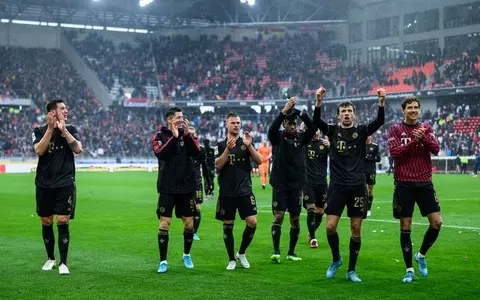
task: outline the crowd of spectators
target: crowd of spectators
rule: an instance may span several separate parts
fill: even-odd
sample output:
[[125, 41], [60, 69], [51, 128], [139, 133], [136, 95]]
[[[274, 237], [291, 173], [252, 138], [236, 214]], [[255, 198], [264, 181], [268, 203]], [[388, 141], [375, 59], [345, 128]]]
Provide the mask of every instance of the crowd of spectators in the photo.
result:
[[[265, 39], [261, 37], [239, 41], [204, 36], [197, 40], [192, 40], [186, 36], [159, 37], [152, 40], [139, 40], [135, 43], [115, 43], [95, 33], [85, 34], [81, 40], [75, 33], [69, 33], [69, 38], [106, 86], [112, 88], [116, 80], [123, 86], [141, 89], [146, 85], [156, 85], [155, 73], [159, 74], [163, 96], [168, 98], [199, 99], [278, 99], [283, 97], [284, 88], [289, 87], [289, 95], [309, 96], [320, 84], [330, 90], [339, 90], [339, 95], [368, 92], [374, 84], [389, 86], [400, 84], [414, 85], [417, 89], [425, 87], [425, 82], [430, 80], [436, 84], [452, 86], [478, 84], [478, 56], [464, 53], [461, 57], [442, 62], [436, 61], [435, 71], [431, 79], [419, 69], [400, 82], [393, 80], [394, 66], [361, 66], [345, 67], [342, 63], [346, 55], [344, 47], [337, 45], [323, 45], [321, 37], [312, 41], [306, 34]], [[161, 126], [163, 110], [159, 108], [130, 109], [119, 106], [105, 108], [100, 105], [60, 50], [53, 49], [0, 47], [0, 96], [33, 99], [33, 107], [0, 107], [0, 151], [2, 155], [26, 157], [33, 156], [31, 141], [32, 127], [44, 122], [44, 106], [48, 98], [66, 98], [70, 112], [69, 121], [79, 128], [88, 157], [150, 157], [150, 136]], [[455, 133], [453, 121], [463, 117], [479, 116], [478, 105], [479, 99], [471, 100], [462, 103], [442, 104], [436, 112], [425, 112], [425, 119], [431, 123], [442, 146], [442, 155], [472, 154], [478, 143], [478, 133]], [[215, 140], [224, 138], [223, 117], [227, 111], [203, 112], [192, 109], [185, 112], [197, 127], [200, 137]], [[240, 113], [244, 121], [244, 129], [252, 132], [256, 144], [265, 140], [268, 126], [278, 112], [274, 109], [258, 113], [252, 109], [245, 109]], [[368, 123], [375, 115], [375, 105], [358, 103], [358, 121]], [[335, 122], [335, 105], [327, 105], [323, 115], [331, 122]], [[386, 149], [386, 134], [387, 124], [377, 136], [382, 149]], [[401, 117], [398, 111], [389, 111], [388, 122], [398, 121]]]
[[[371, 93], [377, 86], [390, 87], [406, 87], [410, 90], [450, 86], [472, 85], [479, 82], [479, 49], [463, 45], [470, 51], [451, 57], [452, 51], [438, 51], [434, 54], [424, 54], [410, 51], [398, 56], [394, 62], [383, 64], [376, 63], [369, 65], [359, 63], [346, 66], [346, 46], [337, 44], [328, 44], [325, 33], [314, 36], [307, 33], [264, 38], [261, 34], [254, 38], [244, 38], [240, 41], [234, 41], [228, 36], [222, 39], [215, 36], [202, 36], [195, 40], [185, 35], [151, 37], [146, 35], [131, 43], [115, 43], [94, 32], [80, 34], [69, 32], [67, 36], [92, 69], [97, 73], [101, 81], [110, 89], [114, 88], [115, 78], [121, 87], [139, 90], [146, 85], [157, 87], [160, 83], [160, 97], [167, 99], [201, 100], [258, 99], [280, 99], [286, 87], [293, 94], [303, 97], [313, 97], [313, 92], [319, 85], [334, 93], [330, 96], [340, 96]], [[429, 75], [424, 72], [424, 66], [432, 62], [436, 66]], [[407, 75], [395, 76], [398, 72], [409, 68], [414, 70]]]

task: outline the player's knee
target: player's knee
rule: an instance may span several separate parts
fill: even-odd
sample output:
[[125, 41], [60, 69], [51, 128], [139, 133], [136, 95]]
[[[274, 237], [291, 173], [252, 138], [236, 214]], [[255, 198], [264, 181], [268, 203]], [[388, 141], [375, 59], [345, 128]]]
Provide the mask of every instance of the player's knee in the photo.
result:
[[41, 220], [42, 226], [51, 226], [53, 223], [53, 217], [51, 216], [49, 217], [41, 217]]
[[291, 215], [290, 220], [290, 224], [292, 228], [300, 228], [299, 215]]
[[329, 223], [327, 221], [326, 228], [327, 234], [332, 234], [336, 233], [337, 229], [337, 226], [335, 224]]
[[185, 223], [184, 226], [184, 230], [188, 232], [193, 232], [194, 228], [193, 223], [189, 224], [191, 223]]
[[352, 223], [350, 226], [351, 232], [353, 236], [360, 236], [361, 232], [361, 224], [359, 223]]
[[281, 225], [283, 224], [284, 216], [284, 212], [276, 212], [274, 218], [273, 223], [276, 224]]
[[253, 228], [256, 228], [257, 222], [257, 218], [254, 216], [246, 218], [246, 226]]
[[161, 222], [160, 220], [160, 224], [159, 229], [161, 230], [168, 231], [170, 226], [170, 222], [166, 220], [162, 220]]
[[402, 231], [411, 231], [412, 223], [412, 222], [411, 218], [403, 218], [405, 219], [400, 219], [400, 227]]
[[69, 220], [69, 216], [57, 216], [57, 224], [68, 224]]
[[316, 207], [315, 209], [315, 213], [320, 215], [324, 213], [324, 208]]
[[431, 227], [437, 230], [440, 230], [443, 224], [443, 222], [441, 218], [439, 219], [433, 220], [430, 225], [431, 225]]
[[196, 204], [196, 211], [199, 212], [200, 212], [201, 208], [201, 205], [200, 204]]

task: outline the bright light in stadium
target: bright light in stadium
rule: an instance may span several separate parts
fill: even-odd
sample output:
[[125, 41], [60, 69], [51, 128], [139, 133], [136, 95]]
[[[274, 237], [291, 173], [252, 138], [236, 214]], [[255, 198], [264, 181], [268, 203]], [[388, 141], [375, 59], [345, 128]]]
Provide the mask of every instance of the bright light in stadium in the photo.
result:
[[7, 23], [11, 20], [7, 19], [1, 19], [0, 22], [3, 23]]
[[152, 3], [154, 1], [152, 0], [140, 0], [139, 3], [140, 7], [144, 7]]
[[124, 32], [128, 32], [128, 28], [112, 27], [106, 27], [106, 30], [109, 31]]
[[254, 6], [255, 4], [255, 0], [240, 0], [240, 3], [243, 4], [248, 4], [250, 6]]
[[84, 29], [85, 27], [85, 25], [78, 24], [62, 23], [61, 22], [60, 26], [65, 28], [69, 28]]

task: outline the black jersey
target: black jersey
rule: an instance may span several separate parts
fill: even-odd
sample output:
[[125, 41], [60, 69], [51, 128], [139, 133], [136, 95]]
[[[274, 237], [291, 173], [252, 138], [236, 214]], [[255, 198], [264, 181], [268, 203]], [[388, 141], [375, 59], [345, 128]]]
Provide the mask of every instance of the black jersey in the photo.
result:
[[316, 187], [327, 184], [327, 172], [328, 152], [328, 148], [323, 145], [322, 139], [316, 141], [312, 141], [307, 145], [306, 150], [306, 166], [307, 178], [306, 185], [310, 187]]
[[[75, 181], [75, 171], [74, 154], [62, 132], [58, 129], [54, 129], [48, 148], [44, 155], [40, 156], [38, 161], [35, 182], [36, 186], [43, 188], [57, 188], [72, 185]], [[44, 135], [47, 129], [47, 125], [43, 125], [34, 129], [32, 136], [33, 143], [34, 145], [40, 142]], [[80, 141], [79, 135], [76, 129], [73, 125], [66, 125], [66, 128], [71, 135], [78, 141]]]
[[197, 156], [200, 151], [200, 147], [197, 141], [193, 138], [191, 134], [175, 137], [171, 131], [164, 126], [160, 131], [155, 134], [152, 140], [153, 153], [157, 156], [159, 168], [157, 182], [157, 192], [171, 194], [184, 194], [196, 191], [196, 181], [194, 171], [194, 164], [192, 158]]
[[374, 143], [370, 144], [366, 144], [366, 160], [365, 169], [366, 173], [376, 173], [376, 163], [381, 161], [381, 159], [378, 145]]
[[304, 187], [306, 180], [306, 173], [305, 156], [306, 146], [316, 133], [317, 128], [306, 114], [302, 114], [300, 117], [307, 127], [306, 132], [301, 132], [289, 133], [283, 130], [280, 130], [280, 126], [285, 117], [281, 112], [273, 122], [268, 131], [268, 136], [272, 146], [272, 155], [273, 159], [270, 183], [273, 188], [280, 190], [300, 190]]
[[320, 109], [316, 108], [314, 114], [314, 120], [321, 131], [329, 137], [331, 145], [330, 150], [330, 181], [334, 183], [346, 185], [358, 185], [365, 184], [365, 169], [366, 143], [367, 137], [371, 135], [379, 129], [384, 123], [384, 107], [379, 107], [377, 118], [367, 125], [361, 125], [348, 128], [342, 128], [339, 124], [330, 125], [320, 119]]
[[[238, 137], [236, 141], [236, 145], [230, 152], [228, 160], [221, 170], [218, 170], [219, 195], [225, 197], [236, 197], [250, 195], [252, 194], [251, 168], [251, 154], [244, 143], [242, 138]], [[216, 157], [220, 157], [227, 147], [227, 139], [226, 139], [218, 143], [217, 148]]]

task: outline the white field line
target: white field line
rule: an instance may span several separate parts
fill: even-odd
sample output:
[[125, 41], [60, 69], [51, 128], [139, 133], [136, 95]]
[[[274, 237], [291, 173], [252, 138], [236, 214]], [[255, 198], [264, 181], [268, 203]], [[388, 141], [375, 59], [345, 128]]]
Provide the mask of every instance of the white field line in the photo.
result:
[[[480, 198], [451, 198], [441, 199], [440, 197], [440, 204], [445, 201], [480, 201]], [[375, 200], [375, 197], [373, 203], [373, 204], [378, 203], [386, 203], [391, 204], [392, 202], [392, 200]], [[271, 208], [271, 207], [270, 203], [269, 205], [257, 205], [257, 208]]]
[[[442, 227], [445, 228], [459, 229], [472, 230], [480, 231], [480, 227], [465, 226], [449, 225], [444, 224]], [[399, 224], [399, 220], [392, 220], [378, 219], [368, 218], [364, 221], [369, 222], [375, 222], [386, 223]], [[414, 222], [411, 224], [416, 225], [425, 226], [429, 226], [429, 223], [418, 222]], [[258, 210], [258, 213], [267, 213], [272, 214], [272, 211], [264, 210]], [[302, 213], [302, 215], [306, 216], [306, 213]]]

